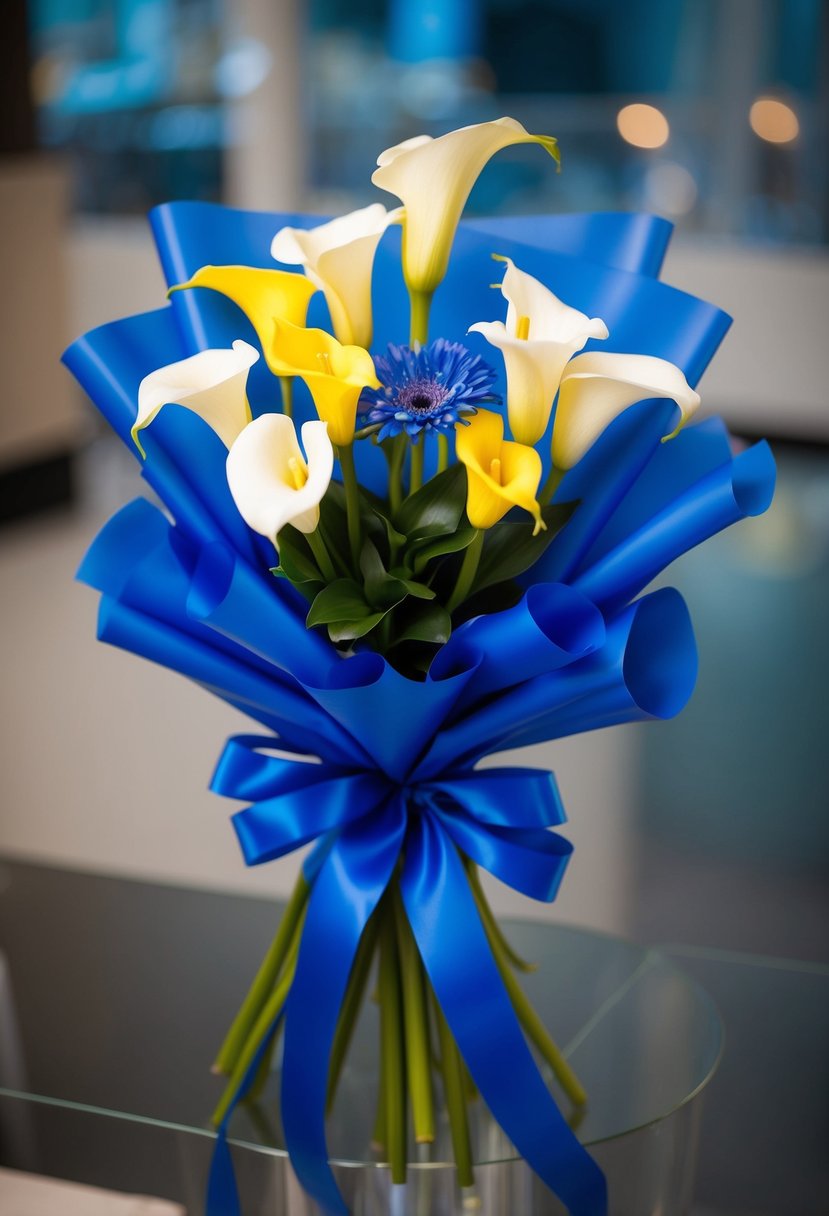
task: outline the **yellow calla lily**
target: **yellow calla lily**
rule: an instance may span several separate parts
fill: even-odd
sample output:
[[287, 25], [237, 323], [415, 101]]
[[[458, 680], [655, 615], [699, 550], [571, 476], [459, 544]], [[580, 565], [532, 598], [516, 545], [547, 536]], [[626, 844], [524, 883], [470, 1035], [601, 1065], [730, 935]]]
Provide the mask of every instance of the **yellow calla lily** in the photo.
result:
[[274, 319], [283, 319], [297, 326], [305, 325], [309, 300], [318, 288], [303, 275], [287, 271], [240, 266], [216, 266], [208, 265], [201, 268], [187, 281], [171, 288], [169, 293], [190, 288], [204, 288], [218, 292], [233, 301], [247, 316], [256, 332], [266, 361], [271, 370], [277, 372], [272, 360], [273, 325]]
[[506, 322], [479, 322], [471, 326], [469, 332], [480, 332], [489, 343], [502, 352], [507, 376], [507, 408], [510, 427], [514, 438], [521, 443], [534, 445], [545, 433], [562, 374], [572, 355], [583, 347], [589, 338], [606, 339], [609, 331], [601, 319], [589, 317], [564, 303], [537, 279], [521, 270], [508, 258], [499, 258], [507, 264], [500, 291], [508, 303]]
[[468, 479], [467, 513], [472, 526], [481, 529], [489, 528], [501, 519], [511, 507], [518, 506], [530, 513], [535, 519], [534, 535], [545, 527], [536, 497], [542, 471], [542, 460], [535, 448], [503, 439], [504, 425], [502, 416], [480, 408], [467, 425], [457, 424], [456, 429], [456, 453], [459, 461], [466, 466]]
[[681, 412], [679, 424], [664, 440], [673, 438], [700, 404], [700, 397], [690, 386], [681, 370], [670, 362], [657, 357], [596, 351], [577, 356], [568, 364], [562, 377], [553, 430], [552, 447], [553, 464], [562, 471], [573, 467], [617, 416], [634, 403], [652, 398], [674, 399]]
[[308, 279], [323, 291], [330, 313], [335, 336], [341, 343], [369, 347], [372, 337], [371, 276], [376, 249], [390, 219], [384, 206], [378, 202], [310, 229], [283, 227], [272, 240], [271, 254], [278, 262], [301, 265]]
[[358, 400], [364, 387], [380, 387], [370, 354], [363, 347], [341, 344], [324, 330], [303, 328], [286, 321], [275, 320], [271, 368], [279, 375], [296, 375], [304, 380], [310, 391], [320, 419], [328, 423], [328, 433], [332, 442], [338, 446], [350, 445], [353, 441]]
[[138, 389], [137, 414], [131, 435], [143, 458], [146, 453], [138, 437], [139, 431], [148, 426], [165, 405], [174, 404], [184, 407], [199, 415], [219, 436], [229, 449], [252, 418], [246, 392], [246, 386], [249, 370], [259, 358], [259, 352], [245, 341], [235, 340], [231, 349], [208, 349], [155, 370], [143, 378]]
[[532, 142], [541, 144], [557, 162], [559, 158], [556, 140], [552, 137], [530, 134], [516, 119], [505, 118], [464, 127], [436, 138], [423, 135], [405, 141], [382, 152], [371, 180], [374, 184], [399, 198], [404, 206], [402, 255], [404, 276], [409, 290], [413, 295], [431, 296], [445, 275], [451, 246], [462, 211], [473, 185], [490, 158], [499, 151], [514, 144]]

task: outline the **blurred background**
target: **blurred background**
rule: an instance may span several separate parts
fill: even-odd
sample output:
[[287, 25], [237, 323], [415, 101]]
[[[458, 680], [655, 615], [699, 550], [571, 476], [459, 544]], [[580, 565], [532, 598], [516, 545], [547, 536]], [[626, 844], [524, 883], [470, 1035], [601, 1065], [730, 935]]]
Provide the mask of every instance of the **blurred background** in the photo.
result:
[[502, 907], [585, 923], [648, 940], [674, 940], [814, 960], [829, 957], [826, 909], [829, 675], [829, 422], [825, 325], [829, 298], [828, 11], [818, 0], [404, 0], [9, 0], [0, 81], [0, 246], [7, 277], [0, 337], [6, 387], [0, 409], [0, 542], [4, 792], [0, 850], [67, 866], [249, 892], [285, 891], [296, 860], [245, 873], [221, 802], [204, 792], [214, 755], [238, 719], [184, 681], [94, 643], [95, 597], [71, 578], [99, 520], [141, 490], [134, 461], [107, 436], [57, 360], [65, 343], [93, 325], [161, 303], [164, 291], [145, 220], [146, 209], [168, 198], [199, 198], [255, 208], [338, 212], [372, 200], [370, 174], [378, 151], [418, 132], [436, 133], [506, 113], [561, 140], [563, 172], [521, 147], [499, 155], [484, 172], [469, 203], [472, 214], [645, 209], [674, 220], [677, 231], [662, 277], [720, 305], [737, 319], [702, 386], [705, 411], [723, 413], [738, 437], [771, 436], [780, 464], [780, 488], [770, 516], [747, 522], [680, 561], [669, 575], [689, 599], [703, 656], [698, 690], [688, 711], [673, 723], [607, 732], [548, 747], [541, 758], [559, 773], [577, 853], [559, 902], [548, 910], [496, 893]]
[[[4, 390], [0, 404], [0, 772], [0, 895], [39, 867], [243, 895], [284, 896], [296, 871], [296, 858], [246, 872], [228, 823], [229, 806], [205, 791], [220, 745], [244, 720], [178, 677], [95, 643], [96, 595], [72, 581], [82, 554], [104, 518], [142, 490], [134, 460], [107, 435], [57, 359], [66, 343], [94, 325], [162, 303], [164, 290], [145, 219], [147, 209], [164, 200], [192, 198], [270, 210], [344, 211], [375, 199], [369, 178], [378, 152], [402, 139], [509, 114], [560, 140], [563, 172], [522, 148], [500, 154], [484, 172], [469, 202], [473, 214], [647, 209], [677, 225], [663, 278], [730, 311], [736, 323], [701, 386], [705, 413], [722, 413], [741, 440], [770, 436], [779, 465], [779, 490], [770, 515], [741, 524], [680, 561], [667, 576], [689, 599], [701, 653], [700, 684], [689, 708], [677, 721], [603, 732], [533, 750], [530, 760], [556, 769], [577, 850], [559, 900], [549, 909], [495, 889], [496, 907], [521, 915], [576, 922], [648, 943], [677, 943], [687, 956], [777, 960], [778, 975], [812, 976], [829, 958], [829, 769], [826, 758], [829, 729], [829, 342], [829, 5], [819, 0], [247, 0], [5, 0], [0, 58], [0, 266], [5, 276], [0, 337]], [[47, 927], [60, 920], [59, 882], [34, 885]], [[766, 1205], [768, 1185], [752, 1211], [823, 1211], [819, 1203]], [[791, 988], [776, 990], [780, 1007], [818, 1009]], [[782, 1042], [798, 1042], [798, 1030], [780, 1018]]]

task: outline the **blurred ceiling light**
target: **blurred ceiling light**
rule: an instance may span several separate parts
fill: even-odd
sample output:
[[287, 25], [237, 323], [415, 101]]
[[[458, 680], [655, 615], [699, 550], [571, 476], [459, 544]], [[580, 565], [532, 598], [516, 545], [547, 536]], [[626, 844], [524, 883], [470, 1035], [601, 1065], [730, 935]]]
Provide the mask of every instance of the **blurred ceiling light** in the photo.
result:
[[771, 97], [759, 97], [751, 106], [749, 114], [750, 125], [756, 135], [767, 142], [776, 143], [789, 143], [796, 139], [799, 133], [799, 120], [793, 108], [784, 102]]
[[645, 181], [645, 190], [647, 205], [663, 215], [680, 216], [690, 213], [697, 199], [698, 191], [696, 181], [688, 169], [676, 162], [665, 161], [651, 167], [647, 173]]
[[232, 98], [243, 97], [252, 93], [262, 85], [270, 72], [272, 64], [272, 56], [265, 44], [255, 38], [241, 38], [228, 48], [215, 65], [214, 72], [215, 85], [221, 96]]
[[642, 103], [635, 103], [624, 106], [617, 114], [617, 127], [622, 138], [630, 144], [640, 148], [653, 149], [663, 146], [669, 138], [670, 128], [667, 119], [659, 109], [651, 105]]

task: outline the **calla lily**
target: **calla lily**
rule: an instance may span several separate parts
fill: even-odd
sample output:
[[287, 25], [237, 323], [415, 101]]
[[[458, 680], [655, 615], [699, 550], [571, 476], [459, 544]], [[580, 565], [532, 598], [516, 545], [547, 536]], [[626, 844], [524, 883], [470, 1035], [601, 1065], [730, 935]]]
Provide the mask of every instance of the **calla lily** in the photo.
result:
[[343, 344], [369, 347], [372, 337], [371, 276], [376, 249], [389, 221], [389, 214], [379, 202], [308, 230], [286, 227], [277, 232], [271, 246], [271, 254], [278, 262], [302, 266], [308, 279], [325, 294], [336, 338]]
[[336, 446], [346, 446], [353, 442], [358, 401], [364, 387], [379, 388], [379, 383], [371, 356], [363, 347], [341, 344], [324, 330], [303, 328], [278, 319], [274, 324], [273, 357], [272, 368], [279, 375], [297, 375], [304, 380], [310, 391], [320, 418], [327, 423], [330, 439]]
[[170, 293], [191, 288], [204, 288], [216, 291], [230, 299], [245, 313], [255, 330], [268, 366], [275, 371], [272, 361], [273, 323], [276, 318], [283, 319], [295, 325], [305, 325], [309, 300], [318, 288], [304, 276], [293, 272], [274, 269], [262, 269], [244, 266], [208, 266], [199, 269], [191, 279], [170, 289]]
[[511, 431], [516, 441], [529, 445], [536, 444], [546, 431], [554, 399], [565, 367], [573, 355], [591, 338], [606, 339], [609, 333], [602, 319], [590, 317], [566, 305], [538, 280], [520, 269], [508, 258], [499, 258], [507, 267], [500, 289], [508, 304], [506, 322], [480, 322], [470, 326], [470, 332], [480, 332], [490, 344], [502, 351], [507, 377], [507, 406]]
[[481, 409], [465, 424], [456, 427], [456, 453], [459, 461], [466, 465], [468, 481], [467, 514], [473, 527], [484, 529], [492, 526], [505, 515], [511, 507], [518, 506], [532, 514], [535, 520], [534, 535], [545, 527], [536, 497], [542, 471], [541, 458], [535, 449], [516, 442], [503, 441], [504, 426], [502, 416], [491, 411]]
[[554, 465], [562, 471], [573, 467], [614, 419], [633, 403], [653, 398], [666, 398], [676, 402], [681, 412], [679, 424], [664, 440], [674, 437], [699, 406], [700, 397], [690, 386], [681, 370], [670, 362], [653, 356], [619, 354], [601, 351], [579, 355], [569, 363], [562, 378], [553, 430], [552, 453]]
[[259, 358], [259, 352], [243, 340], [235, 340], [231, 349], [209, 349], [156, 370], [145, 377], [139, 385], [137, 417], [130, 433], [143, 458], [146, 454], [137, 433], [149, 424], [165, 404], [178, 404], [196, 413], [213, 428], [228, 448], [250, 421], [251, 414], [246, 392], [248, 371]]
[[310, 421], [303, 424], [301, 431], [305, 457], [300, 447], [292, 420], [283, 414], [265, 414], [253, 421], [241, 432], [229, 452], [226, 465], [229, 488], [241, 516], [252, 529], [274, 541], [286, 523], [307, 534], [315, 531], [319, 522], [319, 505], [329, 485], [333, 471], [334, 454], [326, 422]]
[[464, 127], [434, 139], [424, 135], [407, 140], [382, 152], [371, 180], [374, 184], [399, 198], [404, 206], [402, 252], [404, 276], [410, 292], [429, 297], [445, 276], [451, 246], [462, 211], [473, 185], [490, 158], [500, 150], [514, 144], [532, 142], [540, 144], [558, 161], [557, 141], [551, 137], [529, 134], [517, 120], [505, 118]]

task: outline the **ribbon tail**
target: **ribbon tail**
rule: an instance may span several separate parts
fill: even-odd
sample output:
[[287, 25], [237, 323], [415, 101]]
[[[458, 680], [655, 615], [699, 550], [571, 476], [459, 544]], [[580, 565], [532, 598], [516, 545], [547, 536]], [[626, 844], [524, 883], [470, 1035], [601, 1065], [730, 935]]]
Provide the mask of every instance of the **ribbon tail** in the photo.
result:
[[207, 1184], [205, 1204], [205, 1216], [242, 1216], [234, 1168], [227, 1138], [227, 1129], [233, 1113], [238, 1105], [245, 1097], [253, 1082], [263, 1058], [279, 1026], [282, 1016], [281, 1010], [256, 1053], [217, 1131]]
[[472, 1076], [493, 1115], [523, 1158], [565, 1205], [572, 1216], [607, 1216], [607, 1198], [605, 1176], [576, 1138], [552, 1098], [539, 1073], [495, 964], [456, 848], [430, 813], [423, 813], [407, 837], [406, 860], [401, 882], [404, 904], [430, 980], [447, 1021]]
[[406, 829], [403, 808], [396, 802], [379, 815], [341, 830], [316, 877], [308, 907], [296, 971], [286, 1007], [281, 1106], [285, 1141], [295, 1173], [305, 1189], [330, 1216], [349, 1216], [329, 1164], [325, 1132], [325, 1114], [330, 1056], [339, 1013], [360, 938], [393, 873]]

